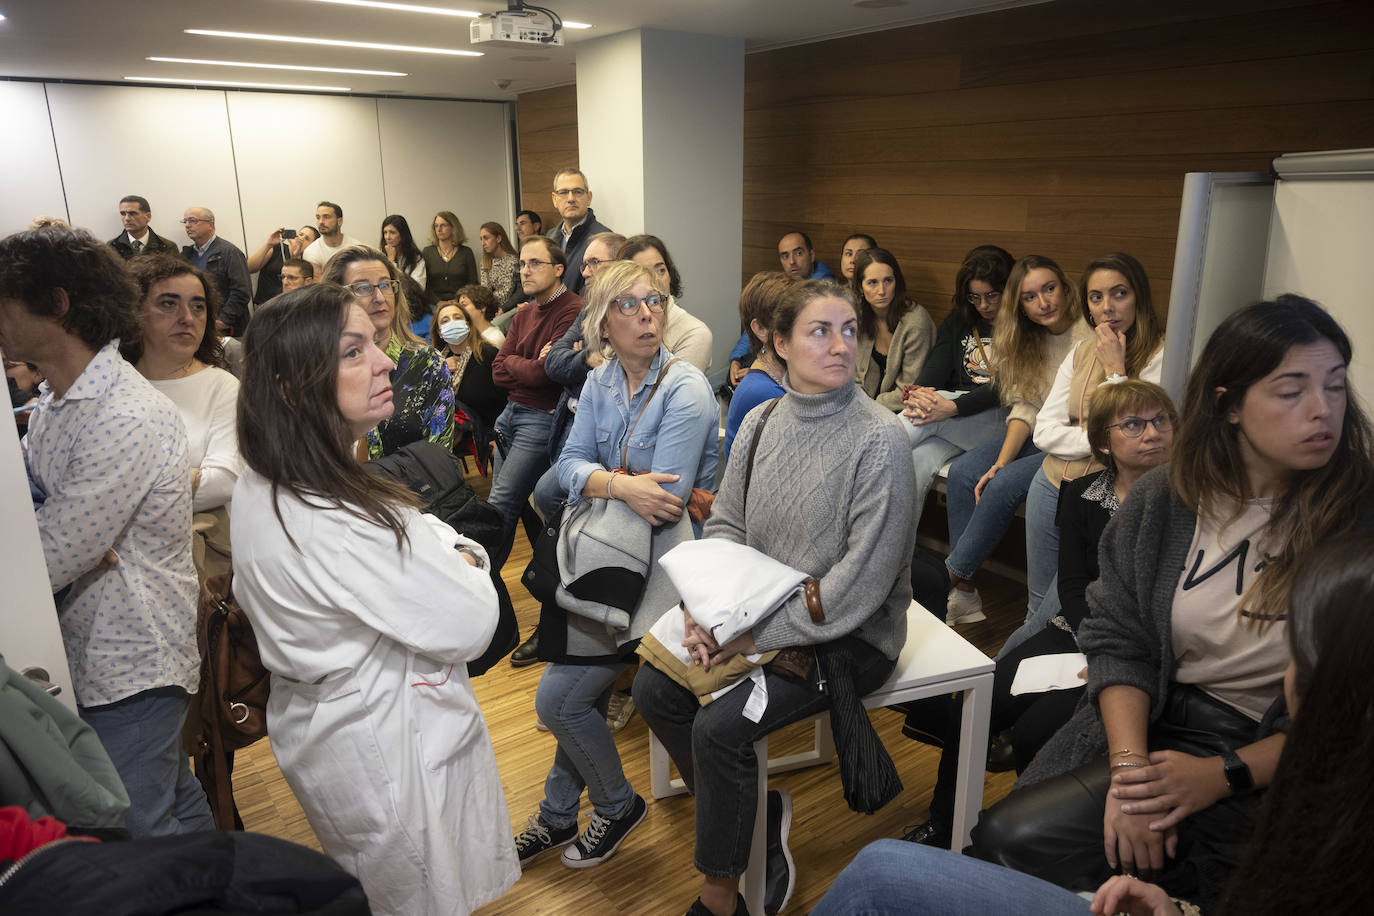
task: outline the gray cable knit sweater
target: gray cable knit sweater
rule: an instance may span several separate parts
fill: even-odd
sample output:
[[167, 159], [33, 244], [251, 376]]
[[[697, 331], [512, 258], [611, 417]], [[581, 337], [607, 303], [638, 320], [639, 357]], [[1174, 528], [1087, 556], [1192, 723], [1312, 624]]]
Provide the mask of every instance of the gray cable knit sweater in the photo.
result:
[[744, 418], [704, 535], [744, 543], [819, 580], [825, 621], [812, 623], [803, 597], [798, 595], [753, 629], [758, 651], [824, 643], [851, 633], [895, 660], [906, 639], [906, 612], [912, 597], [909, 570], [915, 539], [912, 499], [914, 479], [908, 438], [897, 416], [865, 396], [852, 384], [815, 396], [794, 392], [784, 377], [786, 392], [765, 427], [758, 447], [745, 514], [743, 484], [753, 434], [767, 404], [755, 408]]

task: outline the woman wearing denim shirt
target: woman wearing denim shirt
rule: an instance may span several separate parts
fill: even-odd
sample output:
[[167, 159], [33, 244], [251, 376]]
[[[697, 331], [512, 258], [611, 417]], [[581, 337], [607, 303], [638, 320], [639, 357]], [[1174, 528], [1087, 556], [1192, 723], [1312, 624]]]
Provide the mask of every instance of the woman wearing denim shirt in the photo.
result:
[[[583, 324], [588, 346], [599, 346], [608, 360], [588, 374], [571, 432], [558, 461], [558, 474], [571, 506], [589, 498], [623, 501], [634, 513], [666, 537], [692, 537], [684, 512], [692, 487], [710, 487], [717, 461], [718, 409], [709, 384], [699, 370], [672, 355], [661, 343], [667, 296], [656, 289], [651, 272], [632, 262], [617, 262], [600, 270], [589, 288]], [[536, 694], [536, 710], [559, 743], [545, 786], [545, 797], [515, 841], [523, 868], [547, 851], [566, 846], [561, 859], [568, 868], [589, 868], [607, 860], [646, 813], [645, 803], [627, 781], [605, 715], [614, 682], [627, 667], [640, 638], [665, 606], [657, 593], [652, 567], [649, 582], [625, 629], [578, 626], [585, 618], [568, 616], [566, 626], [544, 626], [552, 619], [547, 606], [541, 621], [540, 657], [548, 661]], [[586, 788], [594, 810], [586, 830], [579, 837], [576, 824], [582, 789]]]

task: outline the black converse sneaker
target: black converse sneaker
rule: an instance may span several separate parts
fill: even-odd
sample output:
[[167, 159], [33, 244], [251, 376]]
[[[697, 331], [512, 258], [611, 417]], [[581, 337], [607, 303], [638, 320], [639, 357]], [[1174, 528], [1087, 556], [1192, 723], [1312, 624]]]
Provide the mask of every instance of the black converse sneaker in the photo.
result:
[[601, 864], [612, 856], [626, 837], [644, 819], [648, 808], [642, 797], [636, 795], [630, 811], [624, 817], [612, 820], [594, 813], [586, 829], [562, 854], [563, 865], [572, 868], [590, 868]]
[[577, 834], [576, 824], [561, 829], [552, 827], [544, 823], [538, 813], [529, 816], [525, 829], [516, 835], [514, 839], [522, 869], [547, 852], [566, 845], [574, 840]]

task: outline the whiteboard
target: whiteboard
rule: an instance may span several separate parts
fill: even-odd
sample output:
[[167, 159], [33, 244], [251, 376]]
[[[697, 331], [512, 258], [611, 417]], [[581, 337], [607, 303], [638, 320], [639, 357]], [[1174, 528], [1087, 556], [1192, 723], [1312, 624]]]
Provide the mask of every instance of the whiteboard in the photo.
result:
[[1354, 352], [1350, 374], [1351, 387], [1367, 402], [1374, 398], [1374, 309], [1371, 305], [1371, 293], [1374, 289], [1374, 149], [1323, 153], [1310, 153], [1279, 157], [1274, 164], [1280, 180], [1276, 183], [1263, 288], [1266, 299], [1291, 291], [1319, 302], [1341, 323], [1351, 341]]

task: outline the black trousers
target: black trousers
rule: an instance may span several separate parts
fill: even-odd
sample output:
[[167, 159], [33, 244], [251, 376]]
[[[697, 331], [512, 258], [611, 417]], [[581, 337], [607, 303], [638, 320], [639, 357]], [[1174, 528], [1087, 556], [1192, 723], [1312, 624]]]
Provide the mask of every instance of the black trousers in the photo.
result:
[[[998, 661], [995, 666], [989, 734], [994, 735], [1011, 728], [1017, 771], [1023, 770], [1048, 739], [1070, 719], [1083, 693], [1083, 688], [1070, 689], [1012, 696], [1011, 688], [1018, 666], [1023, 659], [1045, 655], [1079, 651], [1072, 634], [1050, 625]], [[957, 752], [960, 734], [960, 709], [957, 702], [943, 697], [937, 700], [948, 708], [943, 712], [944, 742], [930, 808], [931, 818], [947, 827], [952, 824], [957, 774]]]
[[[1111, 874], [1103, 850], [1103, 818], [1111, 774], [1104, 758], [1038, 784], [1014, 791], [983, 814], [973, 832], [973, 855], [1077, 891], [1094, 889]], [[1158, 883], [1172, 895], [1198, 903], [1206, 913], [1214, 908], [1250, 836], [1263, 792], [1224, 799], [1188, 817], [1178, 826], [1179, 842], [1176, 858], [1167, 863]], [[1249, 744], [1265, 736], [1256, 722], [1191, 686], [1175, 685], [1166, 701], [1164, 713], [1150, 728], [1150, 748], [1176, 750], [1200, 756], [1211, 756]]]

